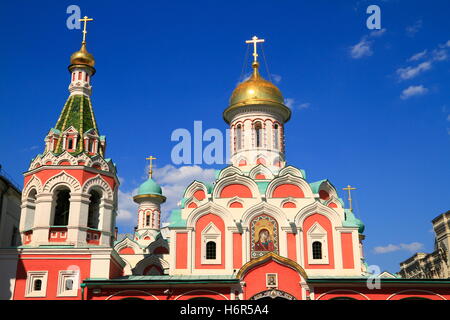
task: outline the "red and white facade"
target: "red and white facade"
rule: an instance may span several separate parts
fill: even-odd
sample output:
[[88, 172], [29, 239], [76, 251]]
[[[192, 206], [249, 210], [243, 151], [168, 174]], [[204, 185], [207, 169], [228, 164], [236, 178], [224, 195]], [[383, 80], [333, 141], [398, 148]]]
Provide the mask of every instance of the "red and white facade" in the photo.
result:
[[[195, 298], [208, 298], [222, 300], [268, 299], [319, 300], [339, 298], [392, 300], [415, 297], [443, 300], [450, 299], [450, 280], [422, 280], [374, 277], [367, 273], [363, 252], [363, 225], [343, 204], [334, 186], [327, 180], [308, 182], [304, 171], [285, 163], [284, 127], [290, 116], [283, 107], [277, 108], [275, 103], [263, 99], [249, 98], [242, 106], [227, 113], [226, 120], [231, 129], [231, 165], [221, 170], [213, 185], [195, 181], [186, 188], [179, 210], [172, 211], [170, 227], [161, 229], [160, 205], [166, 198], [157, 194], [136, 196], [135, 201], [140, 205], [136, 214], [137, 228], [132, 236], [116, 241], [115, 223], [117, 204], [118, 181], [114, 164], [105, 157], [105, 137], [99, 136], [93, 113], [86, 121], [78, 122], [66, 114], [78, 111], [81, 118], [85, 113], [82, 109], [90, 104], [91, 77], [94, 73], [93, 64], [71, 65], [71, 95], [58, 121], [57, 128], [51, 130], [46, 138], [45, 153], [34, 158], [25, 174], [20, 227], [23, 245], [17, 248], [0, 249], [0, 263], [10, 276], [1, 290], [10, 290], [10, 299], [64, 299], [109, 300], [132, 298], [151, 300], [183, 300]], [[378, 289], [370, 289], [375, 282], [382, 286]], [[79, 123], [89, 123], [91, 127], [84, 127]], [[269, 95], [274, 86], [269, 84]]]

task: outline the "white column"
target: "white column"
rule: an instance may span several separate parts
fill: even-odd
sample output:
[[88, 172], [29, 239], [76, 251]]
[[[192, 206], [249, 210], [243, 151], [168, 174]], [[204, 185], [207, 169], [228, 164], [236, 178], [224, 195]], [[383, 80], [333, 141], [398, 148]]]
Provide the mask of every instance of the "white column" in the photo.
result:
[[49, 228], [53, 223], [54, 210], [53, 205], [53, 197], [52, 193], [41, 193], [36, 196], [36, 203], [35, 216], [33, 228], [32, 240], [31, 244], [36, 244], [36, 245], [48, 243]]
[[86, 232], [88, 217], [89, 206], [90, 200], [90, 194], [76, 193], [71, 192], [70, 196], [70, 200], [69, 221], [67, 226], [68, 230], [67, 242], [72, 243], [76, 246], [82, 245], [86, 245]]

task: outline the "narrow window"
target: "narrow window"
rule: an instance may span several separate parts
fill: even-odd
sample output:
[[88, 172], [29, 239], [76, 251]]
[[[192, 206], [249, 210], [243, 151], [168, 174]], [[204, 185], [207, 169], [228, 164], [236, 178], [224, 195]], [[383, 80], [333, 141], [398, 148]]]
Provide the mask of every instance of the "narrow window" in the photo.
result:
[[216, 243], [213, 241], [208, 241], [206, 245], [206, 259], [211, 260], [217, 259], [216, 258]]
[[146, 226], [150, 226], [150, 214], [147, 214], [146, 217]]
[[239, 150], [241, 149], [241, 139], [242, 131], [241, 133], [242, 128], [241, 125], [238, 125], [236, 131], [236, 149]]
[[33, 290], [34, 291], [41, 291], [42, 289], [42, 281], [41, 279], [37, 279], [34, 281]]
[[68, 291], [69, 291], [73, 289], [73, 279], [66, 279], [65, 284], [65, 290]]
[[78, 72], [78, 80], [82, 80], [82, 72]]
[[313, 255], [313, 259], [322, 259], [322, 243], [318, 241], [314, 241], [316, 242], [313, 242], [312, 247]]
[[256, 147], [261, 147], [262, 145], [262, 127], [260, 122], [257, 122], [255, 125], [255, 131]]
[[88, 226], [89, 228], [98, 229], [99, 219], [99, 214], [101, 199], [101, 195], [98, 191], [93, 190], [89, 193], [91, 194], [88, 212]]
[[56, 226], [66, 226], [68, 225], [70, 205], [70, 191], [67, 189], [63, 189], [58, 191], [57, 190], [56, 201], [55, 212], [53, 225]]
[[87, 83], [88, 79], [88, 74], [86, 72], [85, 76], [85, 80]]
[[275, 124], [274, 127], [274, 147], [275, 149], [279, 149], [279, 137], [278, 128], [278, 124]]
[[72, 73], [72, 81], [76, 80], [75, 79], [75, 73], [76, 72]]
[[73, 148], [73, 139], [69, 139], [68, 142], [68, 150], [72, 150]]

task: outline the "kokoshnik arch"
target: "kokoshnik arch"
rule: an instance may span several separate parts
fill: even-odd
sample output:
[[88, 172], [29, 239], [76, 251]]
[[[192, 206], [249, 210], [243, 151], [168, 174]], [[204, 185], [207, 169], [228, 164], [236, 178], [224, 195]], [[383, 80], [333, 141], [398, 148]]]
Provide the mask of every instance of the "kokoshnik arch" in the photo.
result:
[[69, 68], [70, 74], [69, 96], [55, 125], [45, 137], [45, 151], [34, 158], [24, 176], [20, 230], [23, 245], [13, 249], [1, 249], [2, 277], [3, 290], [9, 290], [11, 299], [64, 299], [109, 300], [131, 298], [154, 300], [182, 300], [194, 298], [209, 298], [223, 300], [264, 299], [317, 300], [330, 299], [398, 299], [415, 297], [438, 299], [450, 299], [449, 280], [422, 280], [391, 278], [379, 278], [381, 289], [369, 289], [367, 285], [368, 274], [363, 252], [364, 226], [351, 209], [346, 209], [335, 188], [329, 180], [307, 181], [305, 171], [287, 163], [285, 156], [285, 126], [292, 116], [280, 90], [260, 75], [256, 44], [265, 41], [256, 37], [249, 41], [254, 47], [252, 75], [235, 88], [223, 116], [230, 129], [231, 164], [219, 171], [213, 184], [195, 181], [186, 188], [179, 209], [171, 211], [169, 227], [161, 228], [161, 204], [166, 201], [161, 188], [152, 178], [152, 167], [148, 179], [141, 185], [133, 199], [138, 205], [137, 226], [133, 235], [118, 239], [115, 224], [119, 183], [114, 162], [106, 157], [106, 138], [99, 133], [91, 101], [91, 81], [96, 71], [94, 56], [87, 51], [85, 25], [81, 49], [71, 56]]

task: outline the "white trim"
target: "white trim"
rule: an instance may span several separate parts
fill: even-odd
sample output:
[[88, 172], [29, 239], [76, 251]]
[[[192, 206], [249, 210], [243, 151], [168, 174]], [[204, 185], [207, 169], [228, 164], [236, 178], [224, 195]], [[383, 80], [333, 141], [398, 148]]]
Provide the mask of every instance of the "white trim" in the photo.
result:
[[[27, 273], [27, 277], [25, 291], [25, 297], [46, 297], [47, 283], [48, 275], [48, 271], [28, 271]], [[34, 284], [35, 280], [41, 280], [41, 290], [37, 291], [34, 291]]]
[[[208, 265], [217, 264], [221, 264], [222, 250], [221, 251], [222, 243], [222, 236], [220, 231], [216, 225], [212, 221], [201, 231], [201, 264]], [[207, 243], [214, 242], [215, 244], [215, 253], [216, 259], [207, 259], [206, 255], [207, 251]]]
[[[58, 283], [57, 296], [60, 297], [74, 297], [78, 295], [79, 281], [79, 271], [77, 270], [62, 270], [60, 271], [59, 272], [58, 279]], [[73, 281], [72, 288], [71, 290], [67, 290], [65, 289], [65, 285], [67, 280], [71, 280]]]
[[181, 297], [187, 294], [195, 292], [209, 292], [220, 295], [221, 296], [227, 300], [229, 300], [226, 296], [218, 292], [210, 290], [195, 289], [195, 290], [188, 291], [184, 293], [177, 296], [174, 300], [178, 300]]
[[448, 300], [443, 296], [434, 292], [428, 290], [416, 289], [406, 289], [408, 290], [403, 290], [395, 293], [389, 296], [386, 300], [390, 300], [393, 297], [399, 294], [412, 291], [413, 292], [424, 292], [432, 294], [438, 296], [443, 300]]
[[315, 299], [313, 300], [320, 300], [324, 295], [336, 292], [342, 292], [342, 291], [346, 292], [350, 292], [358, 294], [362, 296], [367, 300], [369, 300], [371, 299], [367, 296], [361, 293], [354, 290], [346, 289], [334, 289], [321, 294]]

